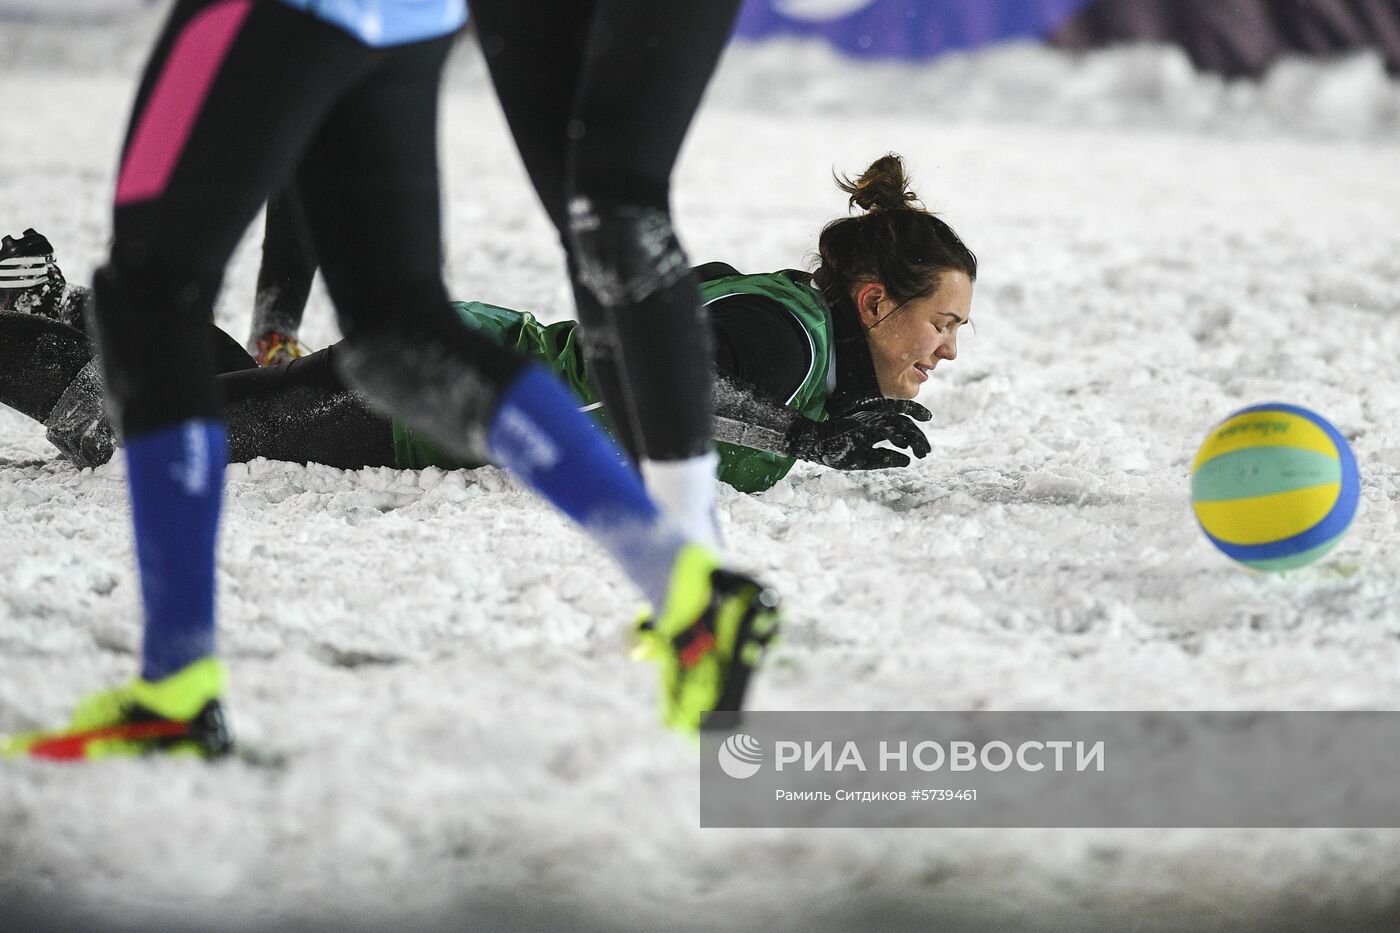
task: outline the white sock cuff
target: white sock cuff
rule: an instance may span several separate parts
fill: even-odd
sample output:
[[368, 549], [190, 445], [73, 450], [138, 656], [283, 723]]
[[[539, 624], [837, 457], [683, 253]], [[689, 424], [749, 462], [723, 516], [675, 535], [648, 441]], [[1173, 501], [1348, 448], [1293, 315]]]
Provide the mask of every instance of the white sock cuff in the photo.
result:
[[643, 460], [639, 467], [648, 491], [669, 519], [677, 525], [686, 538], [720, 551], [717, 511], [717, 484], [716, 473], [719, 463], [718, 453], [713, 450], [700, 456], [682, 460], [659, 461]]

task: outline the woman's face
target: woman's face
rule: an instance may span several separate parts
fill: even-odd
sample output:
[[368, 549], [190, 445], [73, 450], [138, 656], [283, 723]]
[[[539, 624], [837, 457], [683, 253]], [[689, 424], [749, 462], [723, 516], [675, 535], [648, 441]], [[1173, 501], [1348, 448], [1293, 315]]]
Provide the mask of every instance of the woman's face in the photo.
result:
[[958, 330], [969, 318], [974, 283], [959, 270], [946, 270], [934, 294], [910, 300], [902, 305], [890, 298], [882, 283], [868, 283], [858, 287], [854, 296], [858, 313], [865, 328], [881, 393], [886, 397], [908, 399], [915, 398], [938, 361], [956, 359]]

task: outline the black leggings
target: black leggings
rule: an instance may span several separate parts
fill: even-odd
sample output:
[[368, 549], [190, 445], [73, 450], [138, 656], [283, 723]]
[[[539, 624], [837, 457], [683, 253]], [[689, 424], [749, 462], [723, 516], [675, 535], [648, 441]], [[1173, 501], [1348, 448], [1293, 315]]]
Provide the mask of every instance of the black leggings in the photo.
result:
[[494, 84], [527, 170], [565, 248], [593, 378], [609, 410], [633, 416], [612, 418], [620, 439], [632, 454], [663, 461], [692, 457], [711, 448], [712, 409], [711, 340], [688, 264], [670, 228], [669, 179], [683, 140], [736, 16], [740, 0], [710, 0], [679, 4], [615, 0], [472, 0], [471, 11]]
[[393, 432], [389, 420], [366, 406], [342, 381], [335, 363], [338, 343], [295, 360], [272, 367], [246, 369], [221, 375], [216, 379], [224, 401], [224, 416], [227, 424], [230, 462], [245, 462], [259, 457], [301, 463], [318, 463], [346, 469], [374, 466], [395, 466]]
[[264, 235], [250, 338], [250, 352], [254, 350], [253, 341], [267, 331], [277, 331], [287, 334], [298, 334], [315, 275], [316, 261], [299, 195], [294, 184], [269, 198], [266, 209]]
[[[294, 164], [309, 229], [346, 340], [339, 363], [356, 385], [452, 451], [493, 410], [496, 391], [513, 377], [523, 361], [465, 327], [451, 309], [440, 275], [441, 256], [436, 141], [438, 82], [450, 37], [376, 50], [318, 19], [268, 0], [178, 0], [149, 63], [139, 91], [119, 171], [111, 261], [96, 274], [95, 311], [108, 391], [124, 434], [150, 432], [189, 418], [218, 418], [219, 403], [207, 341], [202, 338], [228, 257], [270, 191], [288, 184]], [[482, 390], [446, 411], [426, 399], [433, 385], [456, 375]], [[402, 372], [403, 363], [424, 346], [437, 363], [423, 379]]]
[[[343, 382], [334, 366], [337, 344], [285, 364], [260, 369], [231, 336], [209, 324], [205, 337], [219, 374], [214, 381], [223, 403], [228, 436], [230, 462], [245, 462], [259, 457], [293, 462], [325, 464], [346, 469], [395, 465], [391, 422], [369, 409]], [[66, 389], [92, 357], [95, 349], [83, 332], [53, 320], [26, 313], [0, 312], [0, 402], [43, 424]]]

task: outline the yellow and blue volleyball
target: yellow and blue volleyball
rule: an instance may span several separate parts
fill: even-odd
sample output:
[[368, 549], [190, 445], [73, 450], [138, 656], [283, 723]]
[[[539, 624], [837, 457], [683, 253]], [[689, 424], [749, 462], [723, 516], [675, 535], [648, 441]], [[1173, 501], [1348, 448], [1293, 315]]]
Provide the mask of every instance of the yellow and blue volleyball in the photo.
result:
[[1287, 404], [1265, 404], [1237, 411], [1214, 428], [1193, 460], [1191, 489], [1195, 514], [1205, 534], [1217, 548], [1232, 559], [1259, 570], [1280, 571], [1304, 566], [1324, 556], [1338, 543], [1354, 516], [1358, 504], [1360, 481], [1354, 455], [1337, 429], [1317, 413]]

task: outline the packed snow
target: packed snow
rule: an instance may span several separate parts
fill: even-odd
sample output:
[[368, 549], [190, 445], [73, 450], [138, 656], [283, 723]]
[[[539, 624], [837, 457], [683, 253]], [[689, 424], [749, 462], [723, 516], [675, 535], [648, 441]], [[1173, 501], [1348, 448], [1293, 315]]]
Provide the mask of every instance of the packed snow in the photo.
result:
[[[731, 557], [785, 594], [790, 625], [750, 695], [757, 709], [1392, 709], [1400, 692], [1400, 376], [1399, 91], [1362, 58], [1325, 65], [1284, 64], [1259, 86], [1221, 84], [1162, 50], [1120, 50], [1080, 60], [1019, 46], [923, 67], [851, 65], [818, 45], [732, 48], [688, 142], [674, 188], [680, 228], [692, 257], [760, 271], [806, 264], [823, 223], [846, 210], [830, 172], [855, 172], [888, 150], [905, 155], [920, 194], [957, 228], [982, 261], [970, 329], [924, 390], [933, 455], [906, 470], [843, 474], [805, 464], [761, 496], [721, 491], [722, 517]], [[1173, 930], [1400, 925], [1400, 835], [1392, 831], [700, 830], [695, 746], [658, 725], [653, 671], [626, 658], [625, 633], [639, 597], [590, 542], [499, 471], [352, 471], [260, 461], [230, 467], [219, 579], [222, 652], [231, 669], [231, 721], [249, 756], [215, 766], [164, 759], [73, 767], [0, 762], [0, 905], [117, 926], [639, 930], [1056, 929]], [[131, 676], [140, 644], [137, 592], [121, 462], [81, 473], [57, 458], [38, 425], [4, 408], [0, 429], [0, 733], [57, 722], [81, 693]], [[0, 30], [0, 97], [10, 103], [0, 137], [0, 230], [47, 233], [71, 281], [86, 282], [103, 257], [117, 149], [155, 14], [145, 7], [113, 24], [6, 22]], [[1304, 404], [1330, 417], [1353, 444], [1363, 477], [1361, 510], [1343, 544], [1320, 564], [1284, 575], [1250, 574], [1214, 551], [1195, 527], [1188, 501], [1188, 462], [1210, 426], [1235, 408], [1272, 399]], [[474, 48], [465, 45], [448, 74], [442, 140], [448, 283], [453, 293], [561, 318], [571, 315], [560, 252], [514, 153]], [[216, 318], [241, 340], [248, 324], [257, 260], [256, 228], [231, 262]], [[332, 311], [318, 286], [303, 335], [315, 347], [336, 339]]]

